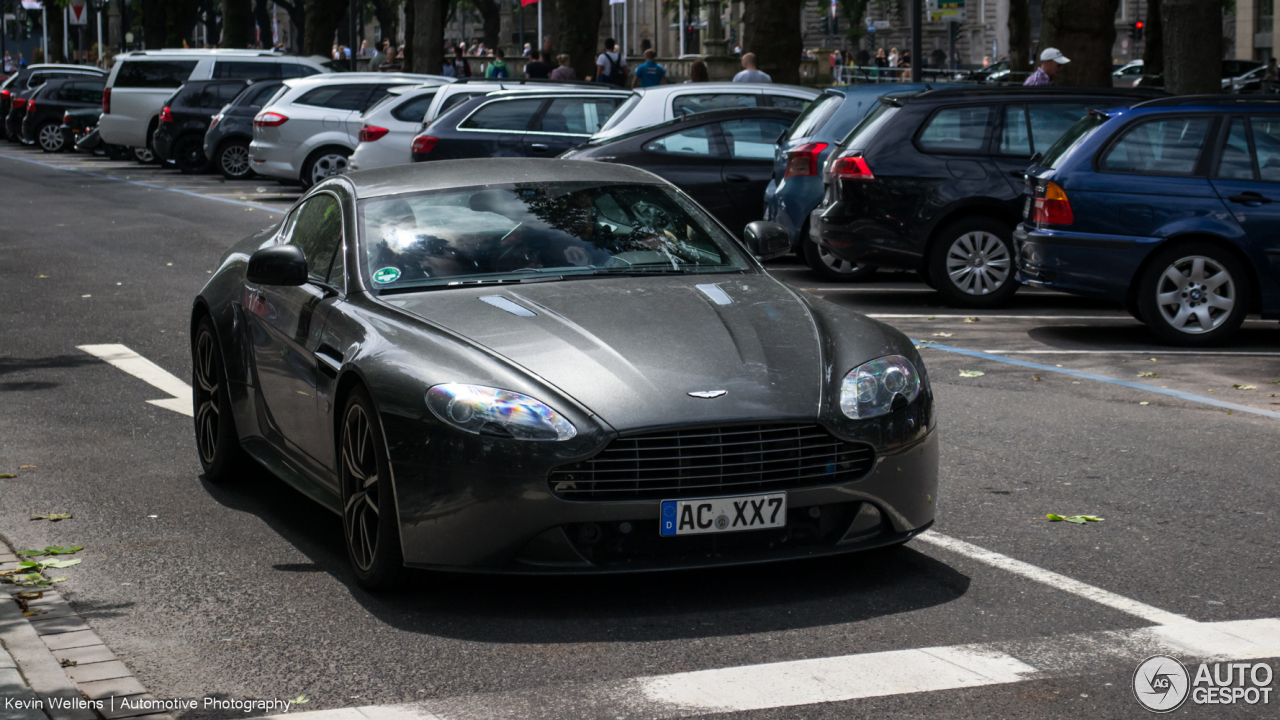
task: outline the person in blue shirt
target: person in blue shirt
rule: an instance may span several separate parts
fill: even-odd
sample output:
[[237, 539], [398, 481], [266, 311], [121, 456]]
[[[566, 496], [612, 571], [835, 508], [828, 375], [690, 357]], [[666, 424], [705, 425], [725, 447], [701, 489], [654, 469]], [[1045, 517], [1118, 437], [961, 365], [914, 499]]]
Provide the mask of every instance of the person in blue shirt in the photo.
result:
[[656, 52], [651, 48], [644, 51], [645, 62], [636, 68], [632, 84], [632, 90], [638, 85], [645, 88], [666, 84], [665, 77], [665, 68], [656, 62]]

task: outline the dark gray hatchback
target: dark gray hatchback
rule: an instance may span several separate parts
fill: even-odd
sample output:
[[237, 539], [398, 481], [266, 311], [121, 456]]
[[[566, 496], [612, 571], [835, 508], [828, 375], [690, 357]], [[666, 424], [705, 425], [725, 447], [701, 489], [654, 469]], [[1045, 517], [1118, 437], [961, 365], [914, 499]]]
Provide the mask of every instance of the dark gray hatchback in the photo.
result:
[[276, 80], [253, 81], [214, 117], [204, 137], [203, 150], [214, 169], [228, 179], [247, 179], [254, 176], [249, 159], [249, 146], [253, 136], [253, 118], [283, 86], [282, 81]]

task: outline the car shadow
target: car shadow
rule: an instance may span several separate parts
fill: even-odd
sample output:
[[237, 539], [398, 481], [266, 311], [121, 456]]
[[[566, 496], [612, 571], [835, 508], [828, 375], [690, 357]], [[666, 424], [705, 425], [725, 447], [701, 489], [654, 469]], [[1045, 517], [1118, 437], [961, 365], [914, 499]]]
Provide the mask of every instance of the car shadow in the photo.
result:
[[[1149, 350], [1155, 352], [1162, 350], [1189, 350], [1163, 343], [1147, 326], [1135, 322], [1116, 325], [1057, 325], [1032, 328], [1027, 333], [1029, 338], [1052, 348], [1102, 351], [1128, 349]], [[1210, 352], [1219, 351], [1251, 351], [1274, 352], [1280, 338], [1280, 324], [1265, 326], [1250, 323], [1243, 326], [1226, 344], [1205, 349]]]
[[340, 518], [261, 470], [251, 480], [226, 486], [202, 482], [214, 500], [229, 508], [258, 516], [311, 562], [273, 566], [279, 572], [325, 572], [346, 586], [352, 597], [372, 615], [397, 629], [426, 635], [495, 643], [635, 642], [714, 637], [852, 623], [949, 603], [967, 593], [971, 579], [950, 567], [909, 547], [884, 548], [845, 556], [713, 569], [626, 574], [550, 576], [500, 575], [408, 570], [399, 591], [373, 595], [358, 586], [348, 565]]

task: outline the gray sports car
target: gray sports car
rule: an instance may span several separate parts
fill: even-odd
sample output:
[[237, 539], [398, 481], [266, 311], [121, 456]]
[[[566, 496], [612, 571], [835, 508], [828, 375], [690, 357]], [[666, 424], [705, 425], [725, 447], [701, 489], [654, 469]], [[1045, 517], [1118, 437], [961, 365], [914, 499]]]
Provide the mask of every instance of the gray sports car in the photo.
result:
[[356, 578], [371, 589], [392, 586], [403, 566], [498, 572], [596, 572], [695, 567], [827, 555], [905, 542], [933, 523], [938, 461], [932, 395], [920, 355], [901, 332], [788, 287], [768, 275], [758, 261], [789, 251], [787, 232], [773, 223], [751, 223], [742, 243], [672, 185], [647, 172], [619, 165], [557, 160], [475, 160], [400, 166], [330, 178], [311, 189], [280, 223], [234, 245], [195, 301], [191, 321], [196, 432], [201, 463], [212, 482], [235, 481], [254, 460], [341, 516]]

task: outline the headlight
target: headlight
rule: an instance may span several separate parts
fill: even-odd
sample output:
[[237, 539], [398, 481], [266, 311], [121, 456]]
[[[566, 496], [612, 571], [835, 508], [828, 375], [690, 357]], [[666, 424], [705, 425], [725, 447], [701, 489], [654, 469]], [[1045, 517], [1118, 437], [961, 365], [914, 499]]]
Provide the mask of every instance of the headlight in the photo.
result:
[[845, 415], [854, 419], [863, 419], [875, 417], [889, 413], [897, 397], [901, 396], [907, 403], [913, 402], [920, 392], [921, 384], [920, 375], [911, 361], [904, 357], [894, 355], [880, 358], [864, 364], [850, 371], [843, 379], [840, 396], [840, 408]]
[[576, 435], [576, 429], [571, 423], [545, 404], [529, 396], [500, 389], [464, 384], [441, 384], [430, 388], [426, 395], [426, 402], [433, 414], [446, 423], [467, 432], [526, 440], [560, 441], [571, 439]]

